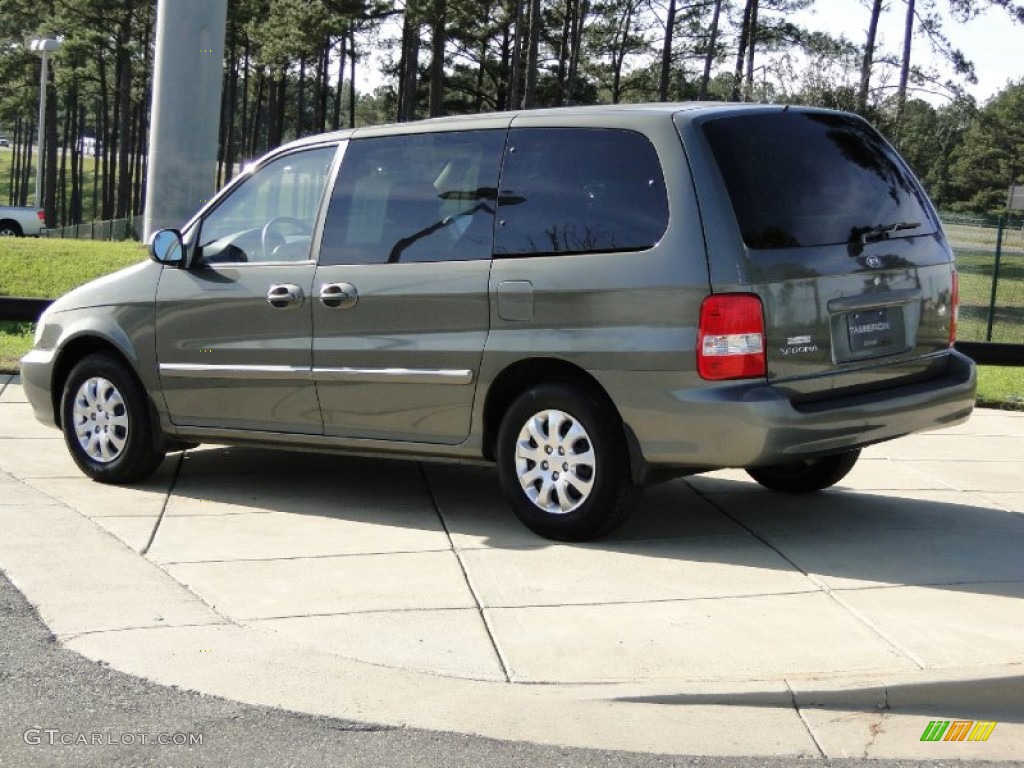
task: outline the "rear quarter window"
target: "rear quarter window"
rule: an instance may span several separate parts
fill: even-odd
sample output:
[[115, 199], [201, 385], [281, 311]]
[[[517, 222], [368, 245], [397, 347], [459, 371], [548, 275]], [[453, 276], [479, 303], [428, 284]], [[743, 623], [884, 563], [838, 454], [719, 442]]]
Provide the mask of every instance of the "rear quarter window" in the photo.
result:
[[664, 236], [668, 221], [668, 205], [664, 177], [655, 148], [643, 134], [619, 129], [524, 128], [511, 130], [501, 176], [495, 249], [497, 256], [539, 256], [559, 254], [637, 251], [651, 248]]
[[915, 236], [937, 231], [922, 192], [903, 162], [876, 131], [861, 121], [845, 115], [794, 111], [720, 118], [706, 121], [702, 128], [724, 181], [746, 245], [752, 249], [774, 249], [837, 244], [859, 244], [876, 239]]

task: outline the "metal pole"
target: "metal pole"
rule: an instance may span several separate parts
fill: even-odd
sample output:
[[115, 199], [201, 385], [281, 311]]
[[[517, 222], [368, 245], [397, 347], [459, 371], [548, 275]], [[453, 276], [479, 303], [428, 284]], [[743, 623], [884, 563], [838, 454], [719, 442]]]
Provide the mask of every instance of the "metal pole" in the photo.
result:
[[35, 204], [38, 209], [43, 206], [41, 194], [42, 184], [42, 175], [44, 151], [43, 152], [46, 103], [46, 92], [48, 76], [48, 53], [44, 48], [41, 53], [42, 57], [40, 85], [39, 113], [37, 157], [37, 165], [35, 179]]
[[182, 226], [215, 192], [227, 8], [227, 0], [176, 0], [157, 3], [157, 12], [151, 130], [147, 169], [146, 202], [143, 237], [146, 241], [158, 229]]
[[1005, 218], [1001, 215], [998, 220], [997, 238], [992, 280], [986, 336], [986, 341], [991, 341], [992, 337], [1000, 266], [1003, 237], [1005, 225]]

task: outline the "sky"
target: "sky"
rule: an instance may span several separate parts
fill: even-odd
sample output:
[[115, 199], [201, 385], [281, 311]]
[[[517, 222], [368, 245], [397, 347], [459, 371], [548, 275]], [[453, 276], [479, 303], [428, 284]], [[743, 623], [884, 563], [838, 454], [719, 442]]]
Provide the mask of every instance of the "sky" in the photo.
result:
[[[1024, 26], [1014, 23], [1006, 11], [994, 7], [980, 17], [964, 24], [946, 18], [943, 29], [955, 49], [959, 48], [975, 66], [978, 84], [966, 88], [982, 104], [1011, 81], [1024, 79]], [[793, 20], [813, 29], [820, 29], [836, 35], [841, 33], [857, 44], [864, 45], [870, 12], [862, 0], [816, 0], [814, 11], [797, 14]], [[880, 20], [878, 44], [887, 52], [898, 54], [902, 46], [906, 6], [897, 0], [886, 3], [889, 7]], [[929, 43], [921, 37], [914, 37], [914, 61], [925, 61], [919, 56], [930, 56]], [[944, 73], [951, 71], [946, 67]]]

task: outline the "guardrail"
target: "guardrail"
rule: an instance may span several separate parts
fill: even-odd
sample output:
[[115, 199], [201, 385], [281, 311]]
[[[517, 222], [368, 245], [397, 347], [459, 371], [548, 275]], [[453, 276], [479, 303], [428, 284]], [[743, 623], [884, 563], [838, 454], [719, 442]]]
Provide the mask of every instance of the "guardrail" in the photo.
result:
[[0, 321], [10, 321], [35, 322], [46, 308], [52, 303], [52, 299], [13, 297], [0, 297]]
[[957, 341], [954, 348], [974, 360], [977, 364], [981, 365], [1011, 367], [1024, 367], [1024, 345], [992, 342]]
[[[1015, 367], [1024, 367], [1024, 345], [989, 342], [957, 341], [954, 347], [980, 365]], [[53, 300], [47, 299], [15, 297], [0, 297], [0, 321], [35, 322]]]

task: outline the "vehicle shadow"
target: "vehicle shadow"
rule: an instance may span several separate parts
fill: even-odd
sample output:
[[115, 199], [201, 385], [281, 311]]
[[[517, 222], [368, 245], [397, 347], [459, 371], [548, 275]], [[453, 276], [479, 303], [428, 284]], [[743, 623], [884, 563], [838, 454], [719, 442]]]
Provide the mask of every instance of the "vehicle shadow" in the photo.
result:
[[1024, 699], [1024, 676], [1017, 676], [969, 679], [847, 688], [829, 688], [827, 683], [811, 683], [794, 692], [786, 690], [717, 692], [668, 694], [618, 698], [621, 702], [670, 706], [727, 706], [790, 709], [795, 704], [801, 708], [877, 714], [882, 711], [937, 719], [954, 712], [958, 719], [977, 720], [996, 720], [1009, 723], [1024, 723], [1024, 709], [1019, 705]]
[[[366, 551], [391, 551], [416, 550], [452, 548], [461, 551], [544, 551], [554, 549], [601, 552], [632, 557], [768, 569], [805, 575], [834, 589], [905, 585], [1024, 598], [1024, 516], [984, 505], [980, 496], [952, 491], [884, 491], [841, 487], [806, 496], [777, 495], [743, 479], [697, 476], [648, 488], [631, 521], [607, 538], [581, 545], [544, 541], [522, 526], [504, 503], [494, 468], [268, 451], [236, 447], [206, 447], [186, 453], [168, 503], [163, 526], [173, 519], [180, 537], [202, 536], [199, 518], [219, 517], [217, 532], [236, 530], [246, 534], [250, 554], [265, 542], [269, 558], [330, 555], [334, 530], [346, 553], [359, 552], [357, 538], [371, 531]], [[252, 515], [276, 513], [274, 526], [258, 527]], [[302, 520], [315, 520], [315, 525], [304, 529]], [[280, 515], [295, 515], [295, 521], [280, 520]], [[287, 542], [275, 533], [287, 530]]]

